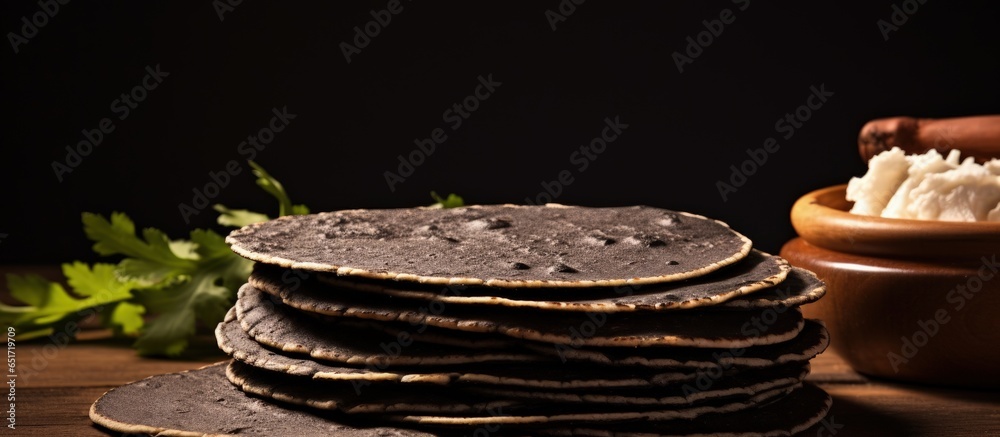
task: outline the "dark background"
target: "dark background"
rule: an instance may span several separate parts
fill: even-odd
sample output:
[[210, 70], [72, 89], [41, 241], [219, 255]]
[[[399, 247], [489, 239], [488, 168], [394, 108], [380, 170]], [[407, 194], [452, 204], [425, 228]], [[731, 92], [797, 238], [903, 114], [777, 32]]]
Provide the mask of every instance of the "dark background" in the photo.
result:
[[[214, 226], [215, 213], [207, 209], [187, 225], [177, 209], [231, 159], [240, 159], [237, 144], [267, 125], [273, 107], [285, 107], [298, 117], [255, 159], [285, 184], [295, 201], [308, 204], [314, 211], [429, 204], [429, 191], [460, 193], [470, 203], [523, 203], [563, 169], [572, 171], [575, 179], [555, 201], [587, 205], [644, 204], [696, 212], [727, 221], [766, 250], [775, 251], [794, 234], [787, 217], [793, 200], [810, 190], [844, 182], [865, 170], [855, 148], [858, 129], [868, 119], [902, 114], [937, 117], [997, 112], [1000, 100], [997, 4], [928, 1], [885, 41], [875, 22], [890, 19], [894, 2], [752, 2], [744, 12], [732, 2], [586, 2], [552, 31], [544, 12], [559, 8], [559, 2], [410, 2], [348, 65], [338, 45], [371, 19], [370, 9], [384, 9], [387, 2], [270, 2], [246, 0], [220, 20], [211, 2], [69, 2], [16, 55], [9, 45], [1, 47], [3, 80], [0, 172], [5, 202], [0, 227], [0, 263], [43, 263], [93, 258], [79, 221], [81, 211], [129, 213], [139, 226], [156, 226], [179, 238], [195, 227]], [[394, 193], [388, 189], [383, 172], [397, 169], [397, 156], [414, 150], [414, 142], [441, 126], [449, 137]], [[771, 135], [779, 139], [780, 149], [724, 203], [715, 185]], [[61, 182], [50, 167], [104, 117], [112, 117], [117, 128]], [[736, 20], [680, 74], [671, 57], [725, 8], [735, 9]], [[600, 133], [604, 118], [617, 116], [630, 127], [583, 173], [568, 161], [571, 153]], [[276, 204], [253, 184], [249, 171], [242, 171], [213, 201], [275, 214]], [[473, 92], [480, 76], [490, 74], [503, 85], [455, 132], [441, 119], [444, 111]], [[835, 95], [786, 141], [775, 130], [775, 121], [805, 102], [811, 85], [823, 85]], [[143, 80], [145, 67], [158, 65], [170, 75], [124, 120], [118, 121], [109, 104]], [[41, 10], [36, 2], [4, 2], [0, 30], [20, 33], [22, 18]]]

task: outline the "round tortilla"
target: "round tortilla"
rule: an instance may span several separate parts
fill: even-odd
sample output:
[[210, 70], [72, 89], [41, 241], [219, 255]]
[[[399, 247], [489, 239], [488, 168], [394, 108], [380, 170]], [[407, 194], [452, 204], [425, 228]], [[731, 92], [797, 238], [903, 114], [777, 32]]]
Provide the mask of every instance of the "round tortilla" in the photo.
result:
[[396, 386], [370, 386], [357, 391], [348, 386], [339, 388], [334, 384], [303, 384], [301, 378], [252, 368], [233, 360], [226, 369], [226, 377], [235, 385], [246, 393], [271, 399], [283, 403], [360, 416], [387, 422], [412, 423], [433, 426], [474, 426], [494, 424], [520, 425], [563, 422], [592, 423], [650, 420], [691, 419], [705, 414], [734, 412], [776, 399], [799, 387], [800, 383], [761, 392], [750, 397], [684, 405], [679, 408], [664, 408], [658, 405], [610, 404], [570, 404], [489, 398], [480, 393], [439, 388], [432, 391]]
[[154, 376], [109, 390], [91, 406], [89, 414], [92, 421], [107, 429], [126, 434], [145, 434], [163, 436], [217, 436], [237, 434], [250, 437], [284, 435], [308, 436], [383, 437], [433, 437], [435, 434], [388, 426], [358, 427], [344, 424], [330, 417], [322, 417], [308, 412], [286, 408], [258, 398], [248, 396], [230, 383], [225, 376], [226, 363], [220, 363], [196, 370]]
[[245, 284], [240, 291], [237, 306], [254, 306], [273, 313], [278, 306], [262, 295], [272, 294], [286, 305], [299, 311], [331, 317], [408, 323], [414, 327], [431, 326], [453, 330], [497, 334], [525, 340], [570, 346], [627, 347], [660, 346], [688, 346], [710, 348], [735, 348], [780, 343], [794, 338], [804, 326], [801, 312], [796, 308], [787, 308], [744, 311], [677, 311], [668, 316], [653, 312], [598, 313], [544, 311], [531, 309], [460, 306], [442, 306], [440, 311], [419, 301], [373, 296], [344, 295], [336, 296], [302, 287], [293, 292], [263, 283]]
[[738, 372], [715, 374], [716, 378], [706, 373], [701, 373], [696, 376], [696, 380], [667, 386], [655, 386], [617, 390], [558, 392], [546, 390], [528, 390], [516, 388], [481, 387], [472, 387], [470, 391], [482, 393], [486, 396], [496, 398], [519, 399], [572, 404], [577, 403], [607, 405], [646, 405], [683, 407], [706, 401], [731, 400], [748, 398], [767, 391], [787, 387], [801, 383], [809, 372], [809, 365], [782, 366], [760, 369], [742, 370]]
[[730, 300], [712, 308], [723, 310], [733, 309], [738, 310], [746, 310], [770, 308], [796, 307], [817, 301], [825, 295], [827, 290], [826, 284], [811, 271], [794, 266], [786, 279], [780, 284], [750, 295]]
[[[92, 405], [89, 416], [95, 423], [112, 431], [170, 436], [211, 436], [236, 434], [250, 436], [293, 435], [308, 437], [334, 435], [350, 437], [387, 436], [404, 437], [426, 437], [438, 435], [400, 427], [387, 426], [385, 420], [359, 421], [357, 416], [323, 414], [286, 407], [270, 401], [270, 395], [262, 398], [249, 396], [230, 383], [225, 375], [226, 363], [220, 363], [196, 370], [155, 376], [110, 390]], [[781, 436], [796, 434], [820, 422], [829, 410], [832, 401], [828, 394], [812, 385], [806, 384], [800, 388], [780, 392], [770, 398], [761, 398], [757, 404], [719, 414], [721, 407], [715, 406], [716, 412], [687, 412], [670, 416], [692, 416], [657, 420], [616, 421], [606, 424], [597, 421], [580, 423], [543, 421], [533, 417], [522, 432], [534, 435], [577, 435], [609, 437], [651, 435], [704, 435], [711, 434], [734, 435], [757, 434]], [[516, 430], [515, 416], [499, 416], [503, 411], [501, 406], [494, 414], [505, 419], [504, 429]], [[453, 417], [445, 417], [451, 426], [459, 426], [467, 432], [473, 431], [475, 425], [465, 424]], [[422, 416], [410, 416], [408, 421], [419, 422]]]
[[393, 336], [381, 331], [364, 328], [356, 325], [328, 323], [295, 313], [280, 303], [276, 304], [267, 299], [266, 295], [246, 285], [240, 289], [235, 309], [238, 321], [244, 331], [258, 343], [290, 353], [304, 354], [319, 360], [365, 367], [377, 370], [382, 370], [398, 366], [469, 364], [494, 361], [513, 362], [530, 362], [547, 360], [537, 354], [525, 351], [479, 350], [447, 345], [419, 342], [411, 335]]
[[[430, 301], [460, 305], [495, 305], [519, 308], [532, 308], [563, 311], [595, 311], [605, 312], [660, 311], [706, 308], [726, 303], [742, 296], [765, 291], [781, 284], [792, 269], [784, 259], [758, 251], [753, 251], [738, 263], [704, 276], [683, 281], [660, 284], [589, 288], [570, 294], [561, 289], [517, 289], [489, 287], [429, 286], [387, 281], [364, 280], [327, 274], [317, 275], [315, 279], [291, 283], [284, 281], [285, 286], [309, 287], [317, 291], [324, 290], [332, 295], [342, 295], [346, 293], [370, 293], [407, 299]], [[252, 283], [267, 283], [274, 287], [282, 287], [283, 279], [292, 275], [285, 269], [259, 264], [254, 268]], [[295, 271], [296, 276], [306, 276]]]
[[636, 368], [624, 368], [611, 371], [606, 367], [595, 364], [567, 366], [553, 360], [549, 363], [520, 364], [516, 363], [465, 365], [458, 368], [454, 366], [426, 366], [397, 370], [352, 367], [322, 363], [308, 358], [282, 354], [267, 348], [255, 341], [243, 331], [236, 318], [235, 312], [231, 310], [225, 321], [216, 326], [216, 335], [220, 348], [236, 360], [253, 367], [271, 371], [306, 377], [319, 381], [345, 381], [390, 382], [407, 384], [462, 385], [480, 385], [553, 390], [568, 392], [599, 388], [604, 390], [626, 388], [658, 387], [691, 381], [699, 375], [690, 371], [646, 371]]
[[543, 206], [490, 205], [446, 209], [424, 208], [339, 211], [300, 216], [287, 216], [235, 230], [226, 239], [236, 253], [254, 261], [288, 268], [335, 273], [344, 276], [438, 284], [456, 284], [522, 288], [537, 287], [567, 287], [571, 288], [649, 284], [677, 281], [701, 276], [743, 259], [751, 250], [751, 241], [721, 222], [696, 215], [642, 206], [606, 208], [572, 207], [552, 204]]
[[[799, 388], [801, 383], [787, 388], [781, 388], [763, 392], [747, 399], [725, 403], [700, 405], [686, 408], [644, 411], [603, 412], [597, 411], [589, 412], [577, 412], [561, 407], [560, 411], [549, 414], [498, 414], [473, 416], [434, 416], [414, 415], [390, 417], [390, 420], [406, 423], [413, 423], [425, 426], [456, 427], [482, 426], [487, 425], [521, 426], [556, 425], [568, 423], [583, 424], [617, 424], [621, 423], [690, 420], [707, 415], [720, 416], [744, 410], [779, 399]], [[502, 413], [503, 408], [497, 409]]]
[[629, 366], [637, 366], [653, 368], [668, 368], [717, 369], [767, 367], [792, 363], [804, 363], [826, 350], [830, 342], [829, 333], [821, 321], [807, 319], [802, 331], [793, 339], [782, 343], [744, 348], [717, 348], [713, 349], [685, 347], [673, 348], [632, 348], [628, 347], [590, 348], [555, 347], [551, 345], [525, 343], [526, 347], [539, 353], [553, 356], [564, 362], [581, 361], [596, 363], [614, 367]]
[[833, 402], [831, 396], [821, 389], [811, 384], [804, 384], [802, 387], [777, 400], [756, 407], [728, 414], [707, 415], [690, 420], [647, 422], [639, 422], [627, 424], [616, 424], [612, 427], [603, 428], [595, 427], [575, 427], [540, 429], [534, 432], [538, 435], [556, 436], [614, 437], [687, 436], [757, 436], [780, 437], [797, 435], [819, 424], [829, 412]]

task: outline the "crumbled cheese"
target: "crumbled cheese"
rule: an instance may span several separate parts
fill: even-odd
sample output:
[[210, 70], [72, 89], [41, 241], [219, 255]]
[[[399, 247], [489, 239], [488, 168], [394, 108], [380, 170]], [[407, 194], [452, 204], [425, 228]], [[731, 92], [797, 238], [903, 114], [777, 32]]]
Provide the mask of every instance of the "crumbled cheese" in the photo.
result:
[[897, 147], [873, 157], [870, 161], [868, 171], [862, 178], [852, 178], [847, 187], [847, 199], [856, 202], [851, 212], [856, 214], [896, 218], [953, 221], [1000, 221], [1000, 160], [993, 160], [982, 165], [978, 164], [970, 157], [960, 162], [960, 152], [954, 149], [945, 157], [933, 150], [921, 155], [906, 155]]

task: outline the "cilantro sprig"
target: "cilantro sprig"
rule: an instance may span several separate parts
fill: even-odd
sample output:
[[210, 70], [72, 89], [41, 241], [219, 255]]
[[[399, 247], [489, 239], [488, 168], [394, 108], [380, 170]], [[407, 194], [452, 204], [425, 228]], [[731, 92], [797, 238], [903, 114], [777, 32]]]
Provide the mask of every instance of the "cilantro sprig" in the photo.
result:
[[[115, 335], [136, 338], [134, 346], [141, 355], [177, 356], [183, 353], [199, 327], [210, 328], [220, 322], [235, 299], [236, 292], [250, 274], [253, 263], [232, 252], [221, 235], [211, 230], [197, 229], [190, 232], [187, 239], [174, 240], [156, 228], [144, 228], [139, 232], [134, 222], [124, 213], [114, 212], [107, 218], [99, 214], [83, 213], [82, 220], [86, 236], [94, 242], [93, 249], [98, 255], [119, 258], [119, 262], [89, 264], [79, 261], [63, 264], [62, 270], [69, 288], [36, 275], [7, 274], [7, 283], [11, 296], [19, 305], [0, 304], [0, 323], [15, 327], [21, 340], [50, 336], [72, 323], [97, 313], [103, 326], [112, 329]], [[309, 214], [307, 206], [292, 203], [282, 184], [254, 162], [250, 161], [256, 184], [278, 201], [279, 216]], [[268, 215], [243, 209], [231, 209], [217, 203], [213, 207], [219, 214], [217, 221], [222, 226], [239, 227], [271, 219]], [[462, 198], [452, 193], [443, 198], [432, 192], [436, 207], [447, 208], [464, 206]]]
[[8, 275], [7, 282], [12, 298], [26, 305], [14, 306], [0, 303], [0, 320], [17, 329], [19, 339], [28, 339], [52, 335], [55, 326], [73, 320], [77, 320], [88, 314], [87, 310], [97, 307], [110, 307], [104, 318], [105, 325], [114, 328], [120, 333], [135, 334], [141, 327], [143, 309], [127, 303], [133, 297], [131, 290], [134, 284], [117, 276], [114, 265], [101, 263], [90, 266], [81, 262], [62, 264], [62, 270], [75, 294], [71, 295], [61, 284], [48, 281], [36, 275]]
[[[36, 275], [7, 275], [7, 284], [12, 297], [22, 305], [0, 305], [0, 322], [17, 328], [20, 340], [48, 336], [69, 321], [76, 321], [97, 312], [103, 325], [113, 329], [117, 335], [136, 337], [135, 348], [143, 355], [178, 356], [184, 351], [199, 325], [212, 326], [220, 321], [234, 301], [236, 291], [249, 275], [253, 263], [232, 252], [221, 235], [211, 230], [197, 229], [191, 231], [187, 239], [173, 240], [156, 228], [146, 228], [138, 232], [135, 223], [124, 213], [114, 212], [107, 218], [99, 214], [83, 213], [82, 218], [85, 235], [94, 242], [93, 249], [98, 255], [121, 257], [117, 264], [99, 263], [91, 265], [78, 261], [62, 265], [71, 292], [57, 282], [48, 281]], [[306, 214], [310, 211], [304, 205], [293, 205], [283, 186], [256, 163], [250, 162], [258, 185], [279, 201], [279, 215]], [[221, 205], [214, 205], [219, 214], [218, 223], [227, 226], [242, 226], [271, 219], [267, 215], [246, 210], [231, 210]]]
[[434, 207], [443, 208], [453, 208], [460, 207], [464, 206], [464, 202], [463, 198], [453, 193], [449, 194], [446, 198], [443, 198], [435, 192], [431, 191], [430, 196], [435, 200], [435, 204], [431, 205]]

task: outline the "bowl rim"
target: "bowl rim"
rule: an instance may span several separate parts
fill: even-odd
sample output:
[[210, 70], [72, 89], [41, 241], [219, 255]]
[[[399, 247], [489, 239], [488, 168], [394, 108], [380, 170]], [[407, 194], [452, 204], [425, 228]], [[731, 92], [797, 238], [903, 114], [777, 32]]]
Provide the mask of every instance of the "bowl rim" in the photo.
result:
[[800, 236], [813, 245], [850, 253], [902, 256], [968, 256], [972, 254], [996, 254], [1000, 249], [1000, 222], [962, 222], [889, 218], [852, 214], [847, 209], [852, 202], [846, 200], [846, 183], [815, 190], [800, 197], [792, 207], [791, 220], [794, 228]]

